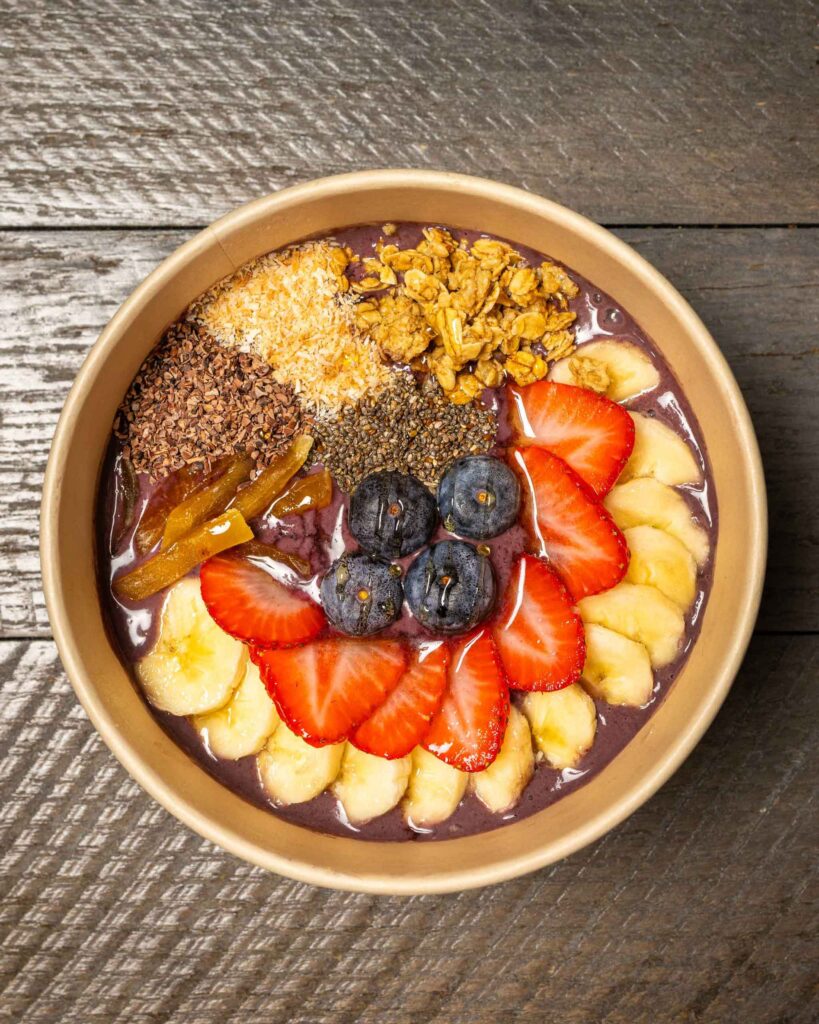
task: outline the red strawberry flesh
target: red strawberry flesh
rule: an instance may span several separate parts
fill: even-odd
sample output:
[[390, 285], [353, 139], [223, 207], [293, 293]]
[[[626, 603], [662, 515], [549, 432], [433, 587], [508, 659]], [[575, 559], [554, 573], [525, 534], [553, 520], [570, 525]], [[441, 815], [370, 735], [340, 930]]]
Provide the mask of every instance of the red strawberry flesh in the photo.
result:
[[629, 554], [625, 539], [608, 513], [585, 484], [564, 461], [543, 448], [532, 446], [511, 450], [511, 464], [521, 477], [527, 524], [540, 555], [546, 557], [565, 585], [574, 601], [613, 588], [624, 576], [628, 567]]
[[264, 569], [248, 560], [232, 556], [217, 556], [204, 563], [199, 571], [202, 597], [212, 617], [221, 628], [236, 638], [260, 647], [289, 646], [305, 643], [319, 635], [325, 627], [326, 619], [322, 609], [307, 597], [277, 581]]
[[566, 589], [554, 572], [541, 559], [525, 554], [519, 559], [509, 583], [503, 607], [493, 634], [510, 687], [528, 691], [551, 691], [569, 686], [579, 678], [585, 659], [585, 645], [583, 625]]
[[351, 738], [351, 742], [360, 749], [371, 754], [389, 759], [400, 758], [410, 753], [424, 738], [429, 730], [432, 717], [440, 707], [447, 684], [448, 648], [444, 641], [422, 645], [416, 652], [412, 662], [395, 688], [380, 707], [360, 725]]
[[494, 761], [501, 747], [509, 711], [509, 694], [498, 654], [488, 630], [483, 629], [454, 645], [449, 665], [447, 689], [440, 709], [433, 718], [423, 746], [441, 760], [465, 772], [481, 771]]
[[634, 424], [626, 409], [614, 402], [585, 388], [543, 380], [521, 389], [509, 388], [517, 444], [533, 444], [547, 449], [564, 460], [588, 485], [597, 496], [603, 497], [612, 487], [632, 452], [634, 444]]
[[404, 649], [398, 641], [384, 640], [362, 641], [330, 637], [297, 648], [254, 650], [253, 658], [282, 718], [289, 728], [315, 747], [345, 740], [356, 727], [386, 700], [403, 675], [406, 665]]

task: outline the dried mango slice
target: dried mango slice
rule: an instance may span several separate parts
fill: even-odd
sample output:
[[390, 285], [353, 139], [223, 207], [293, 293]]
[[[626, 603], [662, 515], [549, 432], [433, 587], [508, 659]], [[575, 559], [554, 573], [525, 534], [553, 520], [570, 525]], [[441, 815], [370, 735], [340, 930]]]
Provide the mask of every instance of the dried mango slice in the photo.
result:
[[245, 557], [266, 557], [290, 567], [302, 577], [309, 577], [312, 573], [311, 565], [307, 560], [298, 555], [285, 552], [274, 545], [253, 539], [236, 549], [235, 554]]
[[172, 475], [161, 488], [157, 489], [149, 500], [143, 512], [135, 533], [135, 549], [140, 554], [144, 554], [153, 548], [162, 536], [169, 511], [184, 500], [198, 488], [201, 482], [201, 476], [190, 467], [183, 467]]
[[129, 573], [115, 580], [113, 586], [117, 595], [132, 601], [139, 601], [149, 597], [180, 579], [201, 562], [227, 549], [253, 538], [252, 531], [238, 510], [231, 509], [221, 515], [198, 526], [167, 549], [160, 552]]
[[240, 491], [230, 506], [236, 510], [248, 521], [265, 512], [282, 492], [288, 482], [304, 463], [312, 447], [313, 439], [310, 435], [300, 435], [291, 444], [285, 453], [260, 473], [258, 477]]
[[197, 489], [169, 512], [162, 536], [161, 548], [164, 550], [204, 521], [223, 511], [237, 491], [239, 486], [250, 474], [253, 464], [250, 458], [233, 460], [224, 473], [215, 480]]
[[270, 514], [278, 518], [295, 514], [302, 514], [311, 510], [319, 510], [328, 506], [332, 499], [332, 479], [328, 470], [324, 469], [319, 472], [295, 480], [287, 490], [278, 498], [274, 502], [270, 510]]

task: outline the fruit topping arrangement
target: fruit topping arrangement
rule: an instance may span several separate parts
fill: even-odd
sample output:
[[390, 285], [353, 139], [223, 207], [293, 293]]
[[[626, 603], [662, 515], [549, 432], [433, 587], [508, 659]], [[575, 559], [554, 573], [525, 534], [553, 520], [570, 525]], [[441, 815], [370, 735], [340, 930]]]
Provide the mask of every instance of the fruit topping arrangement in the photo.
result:
[[[165, 346], [176, 361], [190, 353], [192, 324], [231, 341], [207, 377], [216, 387], [241, 356], [241, 391], [254, 405], [245, 424], [234, 393], [226, 406], [178, 366], [171, 372], [182, 397], [163, 394], [155, 355], [132, 388], [133, 408], [119, 417], [111, 593], [123, 614], [151, 608], [153, 641], [134, 669], [149, 704], [170, 715], [187, 717], [213, 759], [252, 762], [259, 789], [276, 808], [303, 804], [328, 791], [334, 796], [343, 822], [357, 829], [400, 805], [405, 823], [417, 832], [435, 830], [472, 794], [489, 815], [509, 816], [540, 765], [557, 773], [580, 772], [598, 733], [598, 704], [642, 708], [653, 702], [661, 673], [679, 662], [689, 642], [691, 615], [701, 600], [711, 541], [688, 496], [705, 482], [700, 456], [687, 437], [641, 399], [660, 388], [660, 374], [643, 346], [608, 336], [574, 346], [572, 300], [582, 293], [563, 270], [547, 261], [532, 269], [513, 247], [487, 238], [460, 245], [451, 233], [428, 228], [415, 248], [383, 243], [359, 267], [354, 252], [328, 243], [259, 261], [248, 273], [224, 283], [199, 300]], [[170, 439], [180, 402], [205, 424], [202, 438], [173, 437], [166, 463], [150, 450], [139, 410], [152, 410]], [[336, 380], [325, 360], [314, 374], [307, 358], [281, 373], [276, 360], [314, 352], [319, 327], [351, 364]], [[401, 430], [379, 418], [399, 396]], [[212, 432], [220, 414], [232, 425], [229, 444]], [[412, 365], [425, 382], [417, 388], [406, 366], [387, 366], [383, 356]], [[370, 326], [373, 344], [355, 351], [356, 332]], [[301, 273], [318, 280], [315, 310]], [[481, 399], [489, 361], [500, 368]], [[284, 426], [271, 455], [265, 432]]]

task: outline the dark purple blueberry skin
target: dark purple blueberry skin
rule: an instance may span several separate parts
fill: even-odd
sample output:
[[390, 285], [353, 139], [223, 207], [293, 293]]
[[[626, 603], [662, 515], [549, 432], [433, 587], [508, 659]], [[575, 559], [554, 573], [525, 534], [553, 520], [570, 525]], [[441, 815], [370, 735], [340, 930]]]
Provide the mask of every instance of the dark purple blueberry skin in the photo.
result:
[[491, 612], [495, 602], [496, 590], [495, 576], [489, 557], [480, 553], [473, 545], [461, 540], [445, 540], [430, 546], [415, 559], [407, 572], [404, 587], [406, 600], [414, 616], [430, 632], [438, 634], [451, 634], [466, 631], [477, 625]]
[[380, 631], [394, 622], [400, 616], [403, 600], [403, 589], [400, 569], [386, 561], [359, 553], [346, 553], [334, 562], [324, 575], [320, 587], [322, 605], [330, 623], [341, 632], [351, 636], [367, 636]]
[[438, 492], [438, 507], [443, 524], [450, 533], [476, 540], [486, 540], [505, 532], [516, 522], [521, 504], [520, 486], [517, 477], [505, 463], [491, 456], [467, 456], [457, 460], [449, 467], [439, 483]]
[[388, 559], [403, 557], [416, 551], [428, 541], [438, 523], [435, 499], [428, 489], [413, 476], [392, 471], [383, 471], [367, 476], [356, 488], [351, 497], [348, 523], [350, 531], [362, 548], [369, 553]]

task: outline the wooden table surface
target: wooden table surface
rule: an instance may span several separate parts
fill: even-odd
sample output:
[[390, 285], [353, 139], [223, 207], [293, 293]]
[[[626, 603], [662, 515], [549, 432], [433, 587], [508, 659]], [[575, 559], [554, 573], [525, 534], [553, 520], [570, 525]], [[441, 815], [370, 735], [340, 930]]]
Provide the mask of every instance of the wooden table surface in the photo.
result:
[[[817, 357], [817, 154], [812, 4], [801, 0], [578, 0], [574, 3], [442, 0], [386, 5], [358, 0], [109, 2], [10, 0], [0, 4], [0, 533], [0, 1022], [293, 1022], [605, 1024], [644, 1022], [814, 1022], [819, 1016], [816, 931], [819, 668], [819, 361]], [[521, 185], [579, 210], [616, 231], [663, 271], [702, 315], [739, 379], [759, 434], [770, 494], [771, 555], [759, 626], [732, 694], [702, 743], [666, 787], [612, 834], [560, 864], [492, 889], [430, 898], [379, 898], [322, 891], [265, 874], [210, 846], [160, 809], [127, 776], [86, 721], [60, 668], [43, 605], [36, 544], [39, 493], [50, 437], [72, 378], [102, 326], [143, 275], [198, 228], [246, 199], [326, 173], [389, 165], [453, 169]]]

